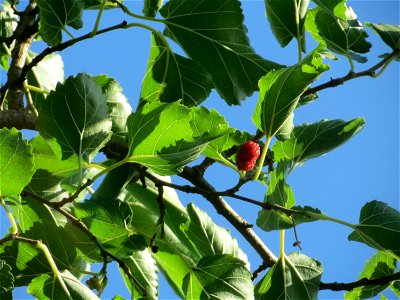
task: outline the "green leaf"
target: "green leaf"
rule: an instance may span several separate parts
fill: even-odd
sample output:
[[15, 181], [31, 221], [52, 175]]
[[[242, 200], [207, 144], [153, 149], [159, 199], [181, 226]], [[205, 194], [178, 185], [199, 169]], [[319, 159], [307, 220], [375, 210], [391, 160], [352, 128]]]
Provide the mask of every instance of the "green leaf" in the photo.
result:
[[[62, 83], [64, 80], [64, 65], [61, 56], [55, 53], [51, 53], [42, 60], [34, 67], [28, 72], [27, 77], [28, 84], [43, 90], [47, 94], [56, 88], [58, 82]], [[33, 102], [35, 106], [40, 106], [46, 98], [46, 94], [30, 90]], [[37, 55], [34, 53], [29, 51], [28, 56], [29, 62]]]
[[[236, 240], [232, 238], [226, 230], [214, 224], [210, 218], [202, 211], [191, 204], [185, 209], [179, 201], [175, 191], [169, 188], [164, 188], [164, 201], [166, 208], [164, 224], [165, 232], [164, 238], [156, 238], [156, 244], [158, 248], [158, 252], [153, 255], [162, 271], [170, 284], [178, 294], [185, 298], [184, 292], [182, 290], [182, 282], [187, 273], [192, 272], [193, 268], [196, 264], [204, 255], [225, 254], [232, 254], [237, 257], [242, 259], [243, 266], [248, 261], [244, 253], [238, 248]], [[158, 194], [157, 189], [152, 183], [146, 181], [147, 185], [146, 190], [138, 183], [132, 184], [127, 187], [129, 193], [125, 201], [131, 206], [133, 213], [131, 225], [138, 232], [144, 235], [149, 239], [159, 230], [158, 220], [160, 214], [159, 209], [159, 205], [156, 199]]]
[[[1, 4], [0, 19], [0, 37], [5, 39], [13, 35], [14, 29], [17, 25], [18, 17], [14, 13], [13, 9], [11, 7], [10, 3], [6, 2]], [[6, 49], [4, 44], [2, 42], [0, 45], [0, 65], [4, 70], [8, 70], [9, 66], [9, 49]]]
[[39, 131], [42, 135], [55, 138], [60, 145], [62, 150], [62, 159], [66, 159], [75, 154], [79, 157], [82, 157], [86, 163], [89, 163], [97, 153], [111, 137], [111, 128], [112, 124], [109, 116], [105, 97], [100, 88], [91, 77], [81, 72], [77, 77], [69, 77], [63, 85], [58, 84], [56, 90], [50, 93], [47, 98], [45, 103], [39, 107], [39, 115], [36, 125]]
[[378, 250], [385, 251], [390, 254], [396, 259], [400, 259], [400, 212], [397, 210], [380, 201], [374, 200], [364, 205], [360, 213], [359, 224], [354, 226], [354, 231], [348, 237], [349, 240], [356, 241], [363, 243]]
[[[70, 299], [61, 286], [58, 279], [53, 275], [44, 274], [32, 280], [32, 281], [29, 285], [27, 290], [29, 294], [30, 294], [38, 299], [48, 300], [55, 299], [62, 300], [66, 299]], [[90, 289], [83, 284], [75, 277], [68, 271], [61, 272], [61, 276], [73, 300], [86, 300], [99, 299]]]
[[[200, 255], [185, 233], [181, 229], [182, 224], [187, 223], [189, 219], [186, 211], [180, 202], [175, 190], [168, 188], [164, 188], [163, 199], [166, 208], [165, 212], [164, 225], [165, 234], [163, 239], [159, 238], [155, 242], [159, 250], [154, 256], [158, 265], [163, 272], [169, 283], [176, 293], [184, 297], [182, 289], [182, 280], [200, 258]], [[159, 231], [159, 227], [158, 220], [160, 215], [159, 206], [157, 201], [158, 191], [152, 182], [146, 180], [146, 188], [143, 188], [141, 184], [136, 182], [129, 185], [126, 189], [130, 192], [126, 196], [125, 201], [129, 204], [132, 209], [133, 215], [131, 225], [135, 231], [146, 236], [147, 240]], [[164, 177], [163, 180], [169, 180]]]
[[4, 197], [21, 193], [23, 189], [30, 181], [34, 173], [34, 164], [32, 152], [32, 146], [25, 140], [23, 140], [22, 134], [14, 128], [11, 129], [3, 128], [0, 131], [0, 197]]
[[243, 261], [233, 256], [233, 255], [224, 254], [220, 255], [206, 256], [199, 261], [193, 271], [187, 274], [184, 280], [183, 289], [185, 292], [185, 299], [254, 299], [253, 285], [251, 279], [251, 274], [247, 269]]
[[[57, 220], [52, 210], [49, 209], [49, 208], [28, 196], [22, 198], [18, 196], [19, 197], [7, 197], [6, 202], [12, 211], [13, 216], [18, 220], [18, 228], [20, 233], [26, 232], [37, 223], [50, 222], [50, 220]], [[59, 225], [56, 221], [55, 225]]]
[[[285, 122], [291, 117], [301, 95], [309, 86], [313, 82], [317, 79], [322, 72], [326, 71], [330, 67], [322, 64], [322, 60], [318, 53], [314, 51], [299, 64], [293, 66], [270, 72], [259, 80], [260, 93], [259, 100], [252, 118], [254, 124], [270, 138], [282, 132], [288, 133], [287, 128], [293, 126], [291, 123]], [[288, 138], [286, 135], [284, 138]]]
[[249, 262], [247, 256], [239, 247], [236, 239], [231, 236], [228, 230], [215, 224], [209, 216], [205, 212], [201, 210], [192, 203], [190, 203], [187, 207], [188, 216], [190, 221], [186, 224], [182, 228], [188, 237], [202, 254], [202, 256], [209, 256], [221, 254], [231, 254], [246, 263], [247, 267], [249, 267]]
[[144, 5], [143, 12], [145, 16], [150, 17], [155, 17], [157, 13], [161, 7], [163, 3], [163, 0], [144, 0]]
[[132, 254], [134, 251], [143, 249], [144, 241], [140, 236], [134, 234], [133, 230], [129, 228], [132, 217], [132, 213], [131, 209], [127, 203], [105, 198], [93, 198], [82, 203], [75, 204], [74, 211], [77, 218], [84, 222], [91, 232], [95, 235], [97, 239], [107, 250], [116, 255], [126, 257]]
[[[145, 105], [129, 116], [128, 120], [129, 142], [129, 153], [126, 159], [131, 162], [136, 162], [146, 166], [158, 174], [163, 175], [170, 175], [179, 173], [184, 166], [197, 158], [207, 145], [207, 143], [223, 135], [228, 133], [221, 116], [214, 111], [210, 112], [204, 108], [195, 108], [190, 109], [178, 103], [173, 103], [169, 104], [154, 102]], [[208, 117], [203, 119], [198, 118], [199, 116]], [[222, 128], [218, 127], [221, 124]]]
[[256, 298], [261, 300], [266, 299], [318, 299], [318, 294], [321, 276], [323, 272], [323, 269], [320, 262], [314, 259], [299, 253], [291, 253], [283, 258], [285, 263], [282, 262], [282, 258], [279, 258], [278, 262], [273, 266], [262, 280], [256, 285], [255, 290]]
[[4, 260], [0, 260], [0, 295], [10, 291], [14, 288], [14, 277], [11, 271], [12, 271], [11, 266], [7, 264]]
[[37, 240], [41, 240], [48, 248], [53, 258], [59, 269], [68, 269], [72, 266], [75, 259], [77, 255], [74, 243], [72, 238], [67, 231], [63, 228], [57, 225], [53, 222], [49, 220], [45, 220], [40, 223], [36, 222], [33, 225], [29, 230], [25, 232], [25, 235], [33, 239]]
[[192, 60], [181, 56], [172, 52], [163, 43], [157, 36], [152, 35], [152, 41], [150, 55], [145, 76], [142, 83], [141, 99], [148, 102], [160, 101], [165, 102], [173, 102], [180, 100], [187, 106], [197, 106], [206, 99], [209, 95], [213, 86], [212, 78], [199, 64]]
[[14, 283], [15, 287], [21, 286], [28, 285], [32, 279], [45, 273], [51, 273], [52, 271], [48, 263], [46, 258], [43, 253], [32, 245], [27, 243], [20, 243], [13, 241], [15, 242], [8, 242], [0, 246], [0, 258], [6, 262], [7, 264], [11, 266], [15, 281]]
[[396, 296], [400, 297], [400, 281], [395, 281], [390, 287], [390, 288], [396, 295]]
[[131, 181], [134, 177], [138, 175], [138, 172], [129, 166], [125, 164], [114, 169], [107, 173], [99, 187], [96, 190], [93, 195], [93, 198], [97, 198], [110, 199], [114, 200], [118, 199], [123, 200], [126, 193], [125, 188]]
[[277, 64], [266, 60], [256, 54], [250, 46], [248, 38], [246, 34], [247, 30], [243, 23], [244, 18], [239, 0], [213, 0], [191, 1], [171, 0], [159, 11], [165, 19], [164, 23], [167, 25], [166, 35], [181, 45], [189, 57], [199, 63], [212, 77], [217, 91], [228, 104], [239, 104], [246, 96], [250, 96], [256, 89], [259, 78], [272, 69], [282, 67]]
[[346, 20], [346, 12], [347, 8], [345, 4], [347, 0], [313, 0], [318, 6], [326, 12], [331, 14], [333, 17], [343, 19], [341, 20]]
[[132, 109], [127, 99], [123, 93], [122, 87], [120, 85], [114, 78], [111, 78], [106, 75], [100, 75], [93, 78], [101, 88], [106, 98], [112, 123], [112, 127], [111, 129], [114, 134], [125, 136], [127, 132], [126, 122], [127, 118], [131, 113]]
[[318, 8], [313, 9], [308, 12], [306, 20], [306, 30], [309, 31], [317, 42], [324, 42], [330, 50], [336, 53], [344, 55], [361, 63], [366, 62], [366, 58], [355, 54], [356, 53], [366, 53], [371, 49], [371, 44], [365, 40], [369, 36], [363, 29], [363, 25], [355, 18], [357, 17], [354, 13], [351, 8], [347, 8], [343, 2], [338, 5], [343, 5], [346, 10], [346, 19], [343, 20], [322, 9]]
[[[300, 214], [293, 214], [292, 217], [296, 225], [298, 225], [303, 223], [312, 222], [320, 220], [320, 218], [316, 218], [308, 216], [304, 216]], [[323, 215], [323, 213], [318, 208], [314, 208], [309, 206], [300, 207], [302, 206], [294, 206], [290, 209], [302, 212], [310, 212], [316, 214]]]
[[66, 31], [69, 34], [66, 27], [70, 26], [75, 29], [79, 29], [83, 26], [82, 15], [84, 4], [84, 0], [37, 0], [36, 2], [40, 10], [39, 12], [40, 18], [39, 32], [44, 41], [50, 46], [57, 46], [62, 40], [62, 31]]
[[320, 156], [332, 150], [348, 141], [364, 127], [365, 122], [363, 118], [357, 118], [350, 121], [336, 120], [324, 120], [311, 124], [304, 124], [295, 126], [288, 140], [282, 141], [277, 141], [273, 147], [274, 154], [274, 158], [277, 162], [284, 160], [292, 160], [294, 165], [300, 164], [306, 161], [306, 160]]
[[46, 139], [40, 135], [38, 135], [30, 141], [33, 148], [33, 153], [35, 165], [35, 170], [45, 170], [55, 176], [60, 177], [69, 177], [76, 173], [79, 170], [78, 165], [78, 160], [75, 154], [68, 159], [62, 160], [62, 151], [61, 147], [56, 140], [52, 138]]
[[[378, 279], [387, 276], [392, 275], [396, 268], [396, 260], [391, 256], [383, 252], [377, 252], [372, 258], [368, 260], [362, 272], [359, 274], [359, 279], [367, 278], [365, 279]], [[356, 288], [350, 291], [345, 293], [345, 299], [364, 299], [371, 298], [377, 295], [381, 292], [388, 288], [391, 284], [391, 283], [383, 285], [382, 284], [376, 285], [367, 285]]]
[[400, 26], [398, 25], [382, 24], [366, 23], [366, 27], [371, 27], [382, 39], [393, 51], [399, 51], [400, 49]]
[[[27, 285], [32, 279], [42, 274], [53, 273], [44, 254], [32, 244], [14, 241], [5, 244], [0, 247], [0, 255], [1, 259], [6, 261], [12, 268], [15, 279], [15, 286]], [[45, 220], [40, 223], [35, 221], [28, 230], [24, 232], [23, 236], [34, 240], [41, 240], [48, 248], [59, 270], [71, 269], [77, 255], [74, 242], [68, 232], [63, 228], [48, 220]]]
[[247, 132], [234, 131], [234, 133], [221, 137], [215, 140], [210, 142], [205, 149], [202, 154], [213, 159], [222, 163], [236, 170], [236, 164], [230, 158], [237, 153], [232, 153], [228, 156], [223, 153], [225, 151], [232, 148], [232, 147], [242, 145], [247, 141], [251, 140], [252, 136]]
[[[283, 207], [290, 208], [295, 204], [295, 201], [293, 193], [290, 187], [285, 180], [285, 166], [279, 163], [272, 173], [267, 193], [265, 197], [264, 201], [273, 204], [277, 204]], [[258, 215], [257, 221], [257, 225], [264, 230], [267, 231], [290, 228], [293, 227], [293, 222], [290, 216], [274, 210], [266, 210], [262, 209]]]
[[294, 37], [302, 46], [302, 50], [305, 51], [305, 47], [304, 24], [308, 6], [309, 4], [309, 0], [283, 0], [279, 1], [271, 0], [265, 0], [266, 10], [267, 17], [272, 31], [281, 46], [282, 47], [286, 47]]
[[[149, 249], [145, 249], [145, 250], [133, 253], [132, 255], [124, 259], [125, 264], [126, 264], [132, 273], [135, 279], [145, 288], [146, 294], [146, 299], [157, 299], [158, 293], [158, 268], [156, 262], [150, 253]], [[132, 286], [131, 281], [120, 268], [120, 272], [123, 277], [129, 291], [135, 291], [135, 299], [145, 295], [138, 295], [138, 289]]]

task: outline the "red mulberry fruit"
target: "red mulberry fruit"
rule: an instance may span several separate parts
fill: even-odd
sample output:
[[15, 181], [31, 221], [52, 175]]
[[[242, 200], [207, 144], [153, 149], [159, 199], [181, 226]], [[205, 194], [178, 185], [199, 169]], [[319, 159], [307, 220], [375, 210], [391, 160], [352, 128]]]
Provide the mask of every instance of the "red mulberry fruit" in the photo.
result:
[[239, 170], [242, 171], [250, 171], [250, 170], [254, 169], [257, 160], [260, 155], [260, 146], [256, 143], [252, 141], [248, 141], [240, 147], [237, 153], [236, 159], [236, 163]]

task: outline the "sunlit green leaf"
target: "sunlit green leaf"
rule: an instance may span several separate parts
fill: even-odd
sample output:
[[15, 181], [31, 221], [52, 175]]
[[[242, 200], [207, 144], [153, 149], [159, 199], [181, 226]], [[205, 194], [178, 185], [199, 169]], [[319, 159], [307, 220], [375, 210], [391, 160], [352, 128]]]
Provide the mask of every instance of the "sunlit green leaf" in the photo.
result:
[[132, 217], [132, 211], [127, 203], [111, 199], [97, 198], [93, 198], [82, 203], [78, 203], [74, 205], [74, 210], [76, 217], [86, 224], [86, 225], [104, 247], [112, 253], [125, 257], [131, 255], [133, 251], [143, 249], [144, 241], [140, 236], [134, 234], [134, 231], [129, 227]]
[[[396, 260], [391, 256], [383, 252], [377, 252], [372, 258], [368, 260], [359, 276], [359, 279], [378, 279], [387, 276], [392, 275], [396, 268]], [[390, 286], [390, 282], [389, 284], [369, 285], [362, 286], [345, 293], [345, 299], [364, 299], [371, 298], [377, 295], [384, 290]]]
[[293, 117], [292, 114], [297, 105], [299, 99], [301, 95], [308, 87], [308, 86], [318, 78], [320, 74], [330, 68], [326, 65], [322, 64], [322, 60], [317, 52], [313, 52], [299, 64], [293, 66], [270, 72], [265, 76], [261, 78], [259, 82], [260, 92], [259, 100], [252, 118], [254, 124], [270, 138], [277, 134], [284, 132], [285, 136], [280, 136], [280, 138], [289, 138], [287, 128], [293, 126], [290, 122], [286, 122], [288, 118]]
[[[229, 132], [222, 117], [214, 111], [209, 111], [204, 108], [195, 108], [190, 109], [178, 103], [173, 103], [169, 104], [154, 102], [145, 105], [139, 109], [128, 118], [129, 144], [129, 148], [128, 161], [135, 162], [145, 165], [160, 175], [170, 175], [178, 173], [187, 164], [197, 158], [207, 145], [207, 143]], [[202, 116], [205, 118], [198, 118]]]
[[[152, 256], [149, 249], [145, 249], [145, 250], [133, 253], [132, 255], [124, 259], [125, 263], [137, 281], [145, 288], [146, 294], [146, 299], [157, 299], [158, 293], [158, 268], [156, 262]], [[138, 289], [132, 286], [130, 279], [126, 277], [126, 275], [120, 268], [120, 271], [130, 292], [134, 291], [137, 298], [144, 295], [138, 295]]]
[[149, 102], [157, 101], [168, 102], [174, 102], [181, 99], [183, 104], [187, 106], [197, 106], [207, 98], [213, 87], [212, 78], [199, 64], [194, 61], [171, 52], [158, 37], [152, 35], [152, 41], [150, 55], [147, 67], [147, 71], [142, 83], [141, 100]]
[[[210, 142], [204, 150], [202, 154], [215, 160], [234, 168], [235, 169], [236, 167], [228, 157], [224, 155], [223, 151], [230, 149], [234, 146], [239, 146], [252, 139], [252, 135], [247, 132], [234, 131], [234, 133], [224, 136]], [[236, 153], [232, 152], [230, 156], [232, 156]]]
[[367, 53], [371, 47], [370, 43], [366, 41], [367, 35], [363, 28], [362, 24], [357, 20], [355, 15], [351, 8], [347, 8], [344, 3], [340, 3], [339, 5], [346, 8], [345, 14], [347, 19], [341, 19], [335, 16], [323, 9], [317, 8], [308, 11], [306, 22], [306, 30], [309, 31], [317, 42], [324, 42], [330, 50], [336, 53], [348, 56], [350, 58], [362, 63], [366, 62], [366, 58], [355, 53]]
[[[62, 287], [58, 279], [53, 275], [44, 274], [34, 279], [29, 285], [27, 292], [38, 299], [48, 300], [55, 299], [62, 300], [66, 299], [66, 300], [70, 299]], [[99, 299], [88, 287], [83, 284], [75, 277], [68, 271], [61, 272], [61, 276], [69, 292], [72, 299], [88, 300], [92, 300]]]
[[294, 37], [301, 45], [302, 50], [305, 51], [305, 45], [304, 26], [305, 18], [309, 3], [309, 0], [283, 0], [279, 1], [271, 0], [265, 0], [267, 18], [268, 18], [270, 25], [272, 31], [281, 46], [281, 47], [286, 47]]
[[309, 159], [317, 157], [326, 153], [346, 142], [356, 134], [364, 127], [365, 121], [361, 117], [350, 121], [336, 120], [325, 120], [311, 124], [304, 124], [295, 126], [288, 140], [282, 141], [278, 141], [273, 147], [275, 161], [281, 161], [285, 159], [292, 160], [294, 165], [300, 164]]
[[396, 259], [400, 259], [400, 212], [397, 210], [380, 201], [374, 200], [364, 205], [360, 213], [359, 224], [354, 226], [354, 230], [348, 237], [349, 240], [361, 242], [366, 244], [378, 250], [386, 251], [388, 253], [392, 254]]
[[58, 45], [62, 40], [62, 30], [67, 32], [67, 26], [70, 26], [75, 29], [79, 29], [83, 26], [82, 15], [84, 4], [84, 0], [37, 0], [36, 2], [40, 10], [40, 23], [39, 27], [41, 36], [46, 43], [51, 46]]
[[[285, 263], [282, 262], [282, 258], [279, 258], [278, 262], [271, 268], [263, 279], [256, 285], [255, 290], [256, 299], [305, 299], [309, 300], [314, 299], [318, 299], [318, 294], [320, 281], [323, 270], [320, 262], [314, 259], [299, 253], [291, 253], [283, 258]], [[283, 271], [283, 265], [285, 266]]]
[[22, 134], [14, 128], [11, 129], [3, 128], [0, 131], [0, 197], [11, 196], [9, 195], [19, 194], [31, 179], [34, 173], [34, 164], [32, 152], [32, 146], [25, 140], [23, 140]]
[[159, 11], [164, 18], [167, 29], [165, 33], [183, 47], [188, 56], [200, 64], [207, 72], [211, 74], [217, 91], [228, 104], [238, 104], [247, 96], [251, 95], [257, 89], [257, 83], [260, 77], [270, 70], [281, 66], [258, 56], [250, 46], [248, 38], [246, 34], [247, 30], [243, 24], [244, 18], [239, 0], [193, 0], [187, 1], [171, 0]]
[[184, 280], [183, 289], [186, 295], [185, 299], [254, 299], [253, 285], [251, 279], [251, 274], [247, 269], [244, 262], [232, 255], [222, 254], [224, 255], [219, 255], [207, 256], [201, 259], [191, 273], [187, 274]]
[[366, 23], [366, 27], [371, 27], [382, 39], [388, 46], [392, 48], [393, 51], [398, 51], [400, 48], [400, 25], [380, 24]]
[[4, 261], [0, 259], [0, 295], [13, 289], [14, 287], [14, 277], [11, 271], [12, 271], [11, 267]]
[[131, 106], [123, 93], [122, 87], [120, 85], [115, 79], [111, 78], [106, 75], [100, 75], [93, 78], [101, 88], [107, 100], [107, 103], [112, 123], [112, 127], [111, 129], [114, 135], [126, 135], [127, 131], [126, 123], [127, 117], [131, 114], [132, 110]]
[[85, 162], [89, 163], [97, 153], [102, 146], [108, 141], [111, 136], [110, 130], [112, 125], [108, 111], [107, 102], [105, 96], [100, 88], [91, 77], [81, 72], [77, 77], [69, 77], [63, 85], [58, 84], [56, 90], [49, 94], [44, 104], [39, 107], [39, 115], [36, 125], [40, 133], [43, 135], [55, 138], [60, 145], [62, 150], [62, 159], [66, 159], [75, 154], [82, 157]]

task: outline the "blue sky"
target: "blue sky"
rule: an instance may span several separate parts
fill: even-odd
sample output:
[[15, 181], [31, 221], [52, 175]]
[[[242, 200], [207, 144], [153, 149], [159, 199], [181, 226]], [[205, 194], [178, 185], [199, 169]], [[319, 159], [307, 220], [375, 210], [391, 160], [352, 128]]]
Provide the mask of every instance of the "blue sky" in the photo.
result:
[[[360, 209], [366, 202], [377, 199], [388, 203], [399, 210], [399, 65], [394, 62], [378, 79], [366, 78], [355, 79], [336, 88], [320, 91], [318, 100], [295, 111], [295, 124], [315, 122], [324, 119], [340, 119], [349, 120], [360, 116], [366, 118], [366, 127], [348, 143], [324, 156], [307, 162], [291, 174], [288, 181], [293, 190], [297, 204], [317, 207], [330, 216], [340, 218], [351, 223], [357, 223]], [[86, 41], [62, 52], [66, 77], [83, 71], [93, 75], [106, 73], [119, 81], [132, 106], [136, 107], [140, 92], [141, 81], [146, 68], [150, 39], [150, 34], [146, 30], [133, 28], [100, 36], [90, 41]], [[365, 262], [375, 251], [364, 245], [346, 240], [350, 230], [336, 224], [324, 222], [301, 225], [297, 229], [304, 254], [321, 261], [325, 270], [322, 280], [326, 282], [347, 282], [356, 280]], [[260, 0], [243, 1], [243, 9], [251, 43], [257, 52], [266, 58], [289, 65], [297, 62], [297, 47], [294, 41], [286, 48], [282, 50], [272, 35], [264, 13], [264, 2]], [[254, 133], [256, 129], [250, 120], [258, 97], [257, 93], [243, 102], [242, 106], [228, 107], [214, 91], [204, 104], [208, 107], [213, 107], [225, 116], [232, 127]], [[347, 1], [362, 22], [399, 24], [399, 1]], [[260, 259], [253, 249], [241, 238], [228, 222], [221, 218], [203, 198], [192, 195], [179, 194], [183, 203], [195, 202], [197, 206], [208, 212], [216, 223], [230, 229], [248, 255], [254, 269], [261, 263]], [[207, 173], [207, 178], [219, 191], [236, 184], [238, 174], [214, 165]], [[379, 61], [378, 55], [391, 51], [370, 29], [368, 39], [373, 45], [366, 64], [356, 64], [355, 71], [365, 70]], [[117, 294], [128, 297], [128, 293], [114, 265], [109, 272], [109, 285], [101, 298], [107, 299]], [[340, 61], [326, 61], [332, 67], [319, 81], [319, 83], [345, 75], [349, 69], [347, 60], [342, 57]], [[259, 208], [231, 199], [226, 199], [249, 223], [255, 223]], [[239, 193], [258, 200], [263, 200], [265, 188], [258, 183], [249, 183]], [[254, 229], [276, 254], [279, 249], [279, 233], [268, 233]], [[106, 11], [102, 26], [114, 24], [129, 18], [116, 11]], [[165, 280], [160, 281], [160, 299], [176, 299], [175, 295], [167, 286]], [[95, 12], [85, 12], [84, 23], [87, 27], [82, 32], [89, 31], [95, 19]], [[334, 299], [343, 298], [341, 292], [322, 291], [319, 299]], [[294, 240], [292, 231], [287, 230], [286, 249], [288, 253], [299, 250], [291, 246]], [[125, 1], [134, 11], [141, 12], [143, 1]], [[1, 232], [5, 232], [7, 219], [2, 216]], [[315, 45], [310, 39], [307, 46], [309, 52]], [[27, 296], [21, 292], [15, 295], [17, 300]], [[175, 183], [186, 183], [178, 178]], [[2, 72], [1, 77], [2, 84], [5, 78]], [[392, 293], [386, 297], [394, 297]]]

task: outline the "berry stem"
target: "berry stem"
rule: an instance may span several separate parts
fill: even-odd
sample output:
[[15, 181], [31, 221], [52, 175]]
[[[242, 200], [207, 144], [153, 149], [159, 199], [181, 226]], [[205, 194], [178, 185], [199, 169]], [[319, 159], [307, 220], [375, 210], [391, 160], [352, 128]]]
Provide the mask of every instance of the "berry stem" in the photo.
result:
[[258, 165], [257, 170], [253, 177], [253, 180], [256, 180], [259, 176], [262, 170], [264, 162], [272, 137], [268, 136], [267, 137], [266, 142], [260, 157]]

